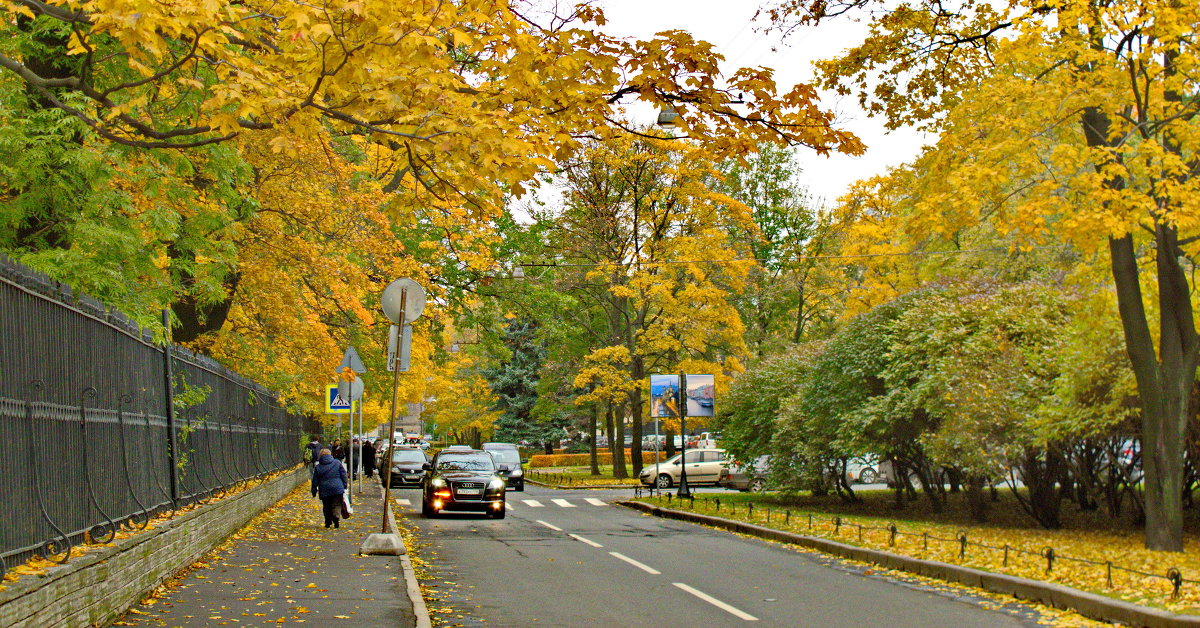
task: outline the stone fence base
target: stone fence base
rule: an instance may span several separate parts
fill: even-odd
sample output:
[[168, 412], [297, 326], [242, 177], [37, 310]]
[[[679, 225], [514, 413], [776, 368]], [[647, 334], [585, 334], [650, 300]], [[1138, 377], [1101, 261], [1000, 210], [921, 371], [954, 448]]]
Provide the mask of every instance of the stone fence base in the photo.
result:
[[243, 527], [254, 517], [278, 501], [309, 478], [307, 467], [298, 467], [278, 477], [195, 509], [129, 538], [116, 540], [111, 547], [96, 548], [64, 565], [51, 568], [43, 576], [23, 576], [0, 593], [0, 628], [15, 626], [37, 626], [41, 628], [57, 628], [109, 625], [170, 577], [193, 563], [211, 549]]

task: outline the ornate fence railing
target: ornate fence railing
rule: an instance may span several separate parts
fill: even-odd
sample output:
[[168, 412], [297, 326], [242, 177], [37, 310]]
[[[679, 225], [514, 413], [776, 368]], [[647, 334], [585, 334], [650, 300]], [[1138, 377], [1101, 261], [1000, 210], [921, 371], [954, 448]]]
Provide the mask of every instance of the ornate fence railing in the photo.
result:
[[299, 462], [303, 435], [318, 429], [312, 418], [287, 412], [272, 392], [208, 359], [177, 346], [160, 344], [126, 317], [89, 297], [73, 294], [69, 288], [0, 255], [0, 482], [4, 505], [0, 510], [0, 573], [36, 555], [65, 562], [73, 547], [88, 540], [105, 542], [122, 526], [143, 527], [156, 514], [216, 497], [236, 486]]

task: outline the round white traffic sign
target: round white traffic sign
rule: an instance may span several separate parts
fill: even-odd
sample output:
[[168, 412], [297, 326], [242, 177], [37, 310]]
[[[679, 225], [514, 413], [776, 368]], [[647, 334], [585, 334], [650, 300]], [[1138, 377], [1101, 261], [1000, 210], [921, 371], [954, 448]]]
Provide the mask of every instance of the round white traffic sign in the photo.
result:
[[390, 283], [384, 290], [381, 301], [384, 314], [394, 323], [401, 324], [401, 307], [402, 293], [407, 293], [404, 298], [404, 321], [409, 323], [420, 317], [426, 303], [426, 297], [424, 289], [415, 281], [408, 278], [401, 278]]

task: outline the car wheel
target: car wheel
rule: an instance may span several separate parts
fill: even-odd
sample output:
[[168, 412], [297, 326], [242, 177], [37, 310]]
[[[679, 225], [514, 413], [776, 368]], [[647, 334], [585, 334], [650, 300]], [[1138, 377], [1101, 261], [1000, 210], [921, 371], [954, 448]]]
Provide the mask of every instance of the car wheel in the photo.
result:
[[435, 516], [436, 512], [428, 502], [423, 501], [422, 506], [422, 515], [427, 518], [431, 518]]
[[761, 478], [755, 478], [751, 483], [749, 488], [751, 492], [760, 493], [765, 490], [765, 481]]
[[671, 477], [667, 474], [663, 473], [658, 476], [656, 484], [657, 488], [663, 489], [667, 488], [671, 488], [673, 484]]
[[876, 483], [878, 478], [875, 470], [868, 468], [861, 470], [859, 479], [861, 483], [872, 484]]
[[522, 481], [516, 485], [514, 489], [516, 491], [520, 492], [524, 492], [524, 482]]

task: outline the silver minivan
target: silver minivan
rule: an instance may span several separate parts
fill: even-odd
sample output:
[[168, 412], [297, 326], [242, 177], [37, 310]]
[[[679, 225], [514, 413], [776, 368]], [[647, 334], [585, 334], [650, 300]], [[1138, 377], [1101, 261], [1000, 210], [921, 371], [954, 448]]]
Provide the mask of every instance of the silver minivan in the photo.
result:
[[725, 449], [689, 449], [683, 454], [679, 454], [661, 463], [645, 466], [639, 476], [639, 481], [643, 484], [660, 488], [670, 488], [678, 484], [685, 467], [689, 485], [694, 484], [717, 484], [723, 465], [727, 458]]

